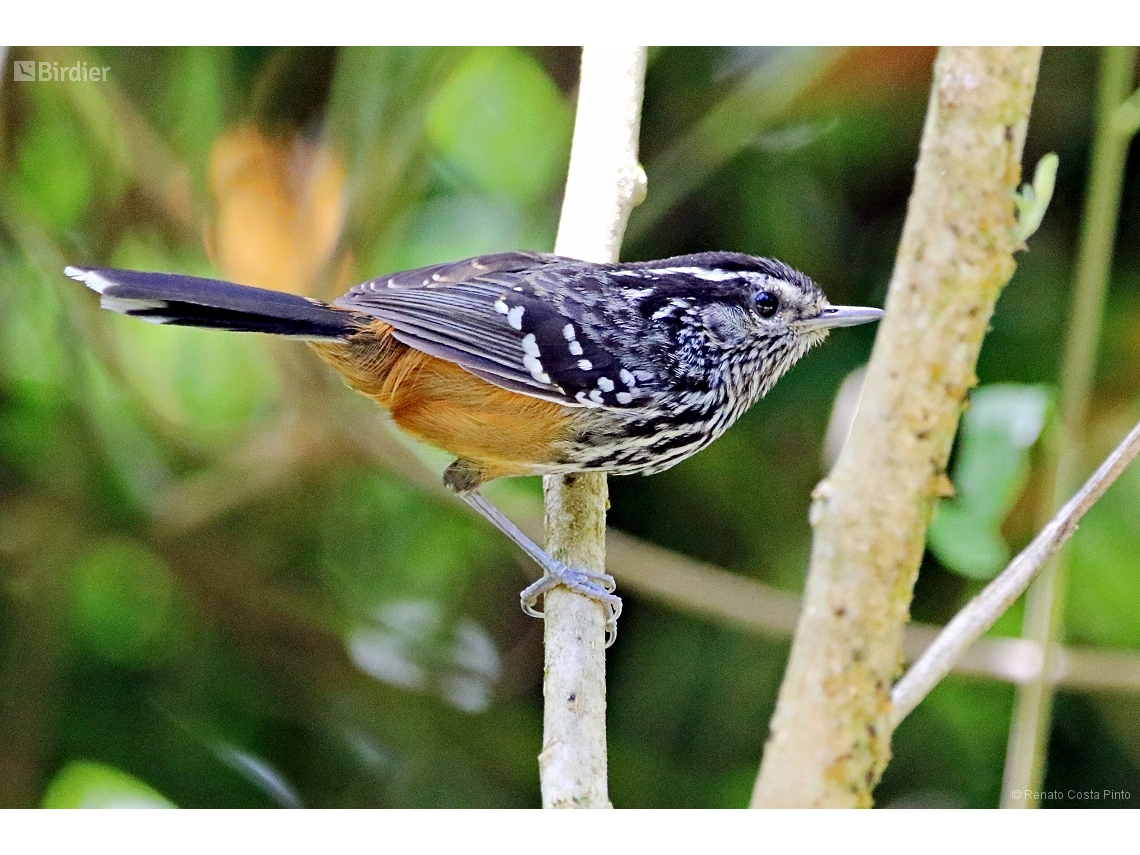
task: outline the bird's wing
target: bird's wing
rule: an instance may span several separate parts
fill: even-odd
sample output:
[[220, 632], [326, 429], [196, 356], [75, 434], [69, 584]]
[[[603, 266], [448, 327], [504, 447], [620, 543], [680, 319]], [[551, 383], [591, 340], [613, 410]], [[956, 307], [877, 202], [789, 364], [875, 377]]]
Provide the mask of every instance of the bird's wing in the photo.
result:
[[[550, 255], [520, 252], [486, 256], [404, 272], [362, 283], [336, 302], [337, 306], [377, 317], [393, 327], [395, 338], [411, 347], [457, 364], [477, 376], [505, 389], [571, 406], [627, 409], [642, 403], [644, 394], [617, 354], [597, 340], [582, 323], [579, 302], [595, 283], [582, 263]], [[574, 266], [575, 290], [565, 289], [557, 267]]]

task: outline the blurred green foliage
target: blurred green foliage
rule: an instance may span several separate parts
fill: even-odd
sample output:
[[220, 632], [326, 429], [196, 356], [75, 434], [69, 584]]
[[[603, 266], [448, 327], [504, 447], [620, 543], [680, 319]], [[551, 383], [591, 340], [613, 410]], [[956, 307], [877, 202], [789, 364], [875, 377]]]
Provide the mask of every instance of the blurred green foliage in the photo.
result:
[[95, 655], [109, 661], [129, 666], [144, 666], [159, 663], [171, 649], [171, 624], [174, 620], [172, 597], [174, 579], [161, 558], [136, 541], [101, 543], [80, 558], [73, 569], [71, 625], [78, 639]]
[[522, 203], [554, 188], [565, 173], [568, 161], [571, 126], [570, 106], [540, 64], [524, 51], [514, 48], [477, 48], [456, 67], [433, 98], [428, 113], [426, 129], [428, 139], [442, 158], [459, 168], [481, 191], [493, 195], [504, 195]]
[[[92, 295], [61, 275], [65, 263], [107, 264], [220, 275], [218, 247], [272, 246], [336, 222], [339, 236], [307, 293], [326, 298], [383, 271], [511, 248], [552, 248], [571, 132], [577, 53], [566, 48], [12, 50], [8, 58], [110, 66], [108, 83], [13, 82], [7, 69], [0, 88], [0, 705], [0, 806], [150, 802], [188, 806], [536, 806], [541, 727], [541, 625], [519, 613], [516, 596], [532, 570], [510, 545], [435, 486], [446, 458], [388, 433], [376, 408], [351, 394], [300, 346], [249, 337], [146, 325], [100, 311]], [[811, 273], [836, 303], [881, 305], [913, 173], [934, 53], [917, 49], [661, 49], [650, 58], [642, 138], [651, 201], [634, 218], [624, 254], [630, 260], [718, 248], [774, 255]], [[918, 585], [914, 616], [945, 621], [1035, 529], [1041, 480], [1027, 434], [1010, 429], [1056, 382], [1087, 156], [1096, 55], [1091, 49], [1046, 50], [1025, 157], [1030, 165], [1048, 150], [1061, 154], [1054, 202], [1000, 303], [977, 371], [982, 382], [951, 468], [959, 497], [944, 507]], [[609, 654], [611, 794], [617, 806], [743, 806], [752, 787], [788, 644], [689, 615], [627, 590], [622, 636]], [[867, 359], [874, 329], [839, 331], [707, 452], [657, 477], [612, 480], [612, 524], [698, 559], [796, 591], [801, 586], [811, 539], [807, 511], [833, 396], [844, 377]], [[880, 804], [996, 805], [1013, 690], [997, 682], [951, 678], [902, 726], [878, 797]], [[1092, 512], [1075, 539], [1067, 622], [1071, 641], [1122, 649], [1139, 648], [1140, 471], [1130, 471]], [[1134, 157], [1128, 177], [1088, 450], [1089, 469], [1140, 414], [1140, 174]], [[1126, 696], [1064, 696], [1058, 706], [1047, 785], [1140, 790], [1140, 734]], [[508, 508], [536, 507], [537, 483], [497, 484], [494, 497]], [[218, 152], [254, 127], [265, 146], [225, 162]], [[293, 230], [272, 236], [283, 211]], [[982, 419], [994, 394], [999, 414]]]

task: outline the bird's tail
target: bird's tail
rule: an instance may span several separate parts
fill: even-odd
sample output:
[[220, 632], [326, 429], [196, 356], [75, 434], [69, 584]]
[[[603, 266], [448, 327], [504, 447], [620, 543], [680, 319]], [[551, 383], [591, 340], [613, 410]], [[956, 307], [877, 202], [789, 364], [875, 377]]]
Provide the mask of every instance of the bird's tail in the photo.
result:
[[155, 323], [181, 325], [292, 336], [313, 340], [334, 340], [343, 339], [362, 329], [372, 319], [354, 312], [336, 309], [319, 301], [286, 293], [184, 275], [101, 268], [81, 268], [68, 266], [64, 273], [100, 294], [102, 308]]

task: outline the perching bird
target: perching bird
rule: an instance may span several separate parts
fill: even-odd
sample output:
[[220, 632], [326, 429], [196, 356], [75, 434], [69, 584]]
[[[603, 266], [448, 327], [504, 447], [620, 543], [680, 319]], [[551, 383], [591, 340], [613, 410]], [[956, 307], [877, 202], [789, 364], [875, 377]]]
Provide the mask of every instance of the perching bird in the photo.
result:
[[505, 533], [543, 568], [544, 577], [521, 593], [524, 611], [537, 617], [537, 599], [559, 583], [604, 604], [611, 643], [621, 606], [611, 575], [564, 566], [529, 539], [481, 495], [480, 485], [499, 477], [595, 471], [623, 474], [659, 472], [681, 462], [716, 439], [832, 328], [862, 324], [882, 317], [879, 308], [833, 307], [810, 278], [776, 260], [725, 252], [709, 252], [641, 263], [599, 264], [532, 252], [508, 252], [396, 273], [359, 284], [331, 305], [306, 297], [182, 275], [68, 266], [65, 273], [100, 294], [102, 307], [151, 322], [285, 335], [304, 339], [355, 388], [391, 411], [395, 423], [411, 435], [456, 455], [443, 480], [465, 501]]

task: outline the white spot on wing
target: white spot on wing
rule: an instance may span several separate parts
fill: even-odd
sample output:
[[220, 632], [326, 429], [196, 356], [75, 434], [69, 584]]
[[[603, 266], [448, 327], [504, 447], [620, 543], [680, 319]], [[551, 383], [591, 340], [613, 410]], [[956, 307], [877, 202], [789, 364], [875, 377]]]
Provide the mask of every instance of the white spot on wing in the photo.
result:
[[546, 374], [539, 359], [528, 354], [523, 357], [523, 363], [534, 379], [540, 383], [545, 384], [550, 384], [551, 380], [548, 374]]
[[576, 333], [574, 328], [572, 324], [568, 323], [563, 329], [563, 333], [564, 337], [567, 341], [574, 341], [576, 338]]
[[501, 298], [494, 303], [494, 307], [497, 312], [503, 314], [509, 314], [509, 309], [505, 301]]
[[526, 307], [520, 305], [511, 308], [507, 313], [507, 318], [509, 326], [514, 329], [521, 331], [522, 325], [522, 318]]
[[614, 390], [615, 386], [612, 380], [606, 377], [599, 377], [597, 380], [598, 387], [604, 392], [610, 392]]
[[633, 395], [628, 392], [618, 392], [616, 396], [617, 403], [625, 405], [631, 403], [633, 399]]
[[589, 393], [589, 399], [600, 405], [603, 401], [601, 390], [595, 389]]
[[624, 385], [629, 388], [632, 388], [637, 384], [632, 374], [627, 369], [621, 368], [619, 374], [619, 378]]
[[551, 382], [549, 375], [544, 370], [540, 358], [540, 351], [534, 334], [527, 334], [522, 341], [524, 353], [523, 364], [535, 380], [540, 383], [547, 384]]
[[576, 356], [581, 356], [584, 352], [580, 342], [575, 340], [568, 343], [568, 348], [571, 355]]
[[578, 368], [583, 371], [589, 371], [593, 368], [591, 360], [586, 359], [580, 359], [577, 363]]

